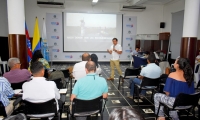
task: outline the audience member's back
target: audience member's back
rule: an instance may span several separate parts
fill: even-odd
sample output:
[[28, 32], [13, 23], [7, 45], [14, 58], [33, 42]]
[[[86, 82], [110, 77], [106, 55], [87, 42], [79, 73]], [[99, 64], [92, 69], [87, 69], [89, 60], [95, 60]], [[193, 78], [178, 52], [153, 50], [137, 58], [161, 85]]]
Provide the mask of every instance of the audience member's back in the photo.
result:
[[93, 61], [89, 61], [88, 63], [87, 61], [85, 68], [86, 68], [85, 71], [87, 74], [85, 77], [79, 79], [76, 83], [72, 92], [71, 99], [71, 101], [75, 98], [86, 100], [90, 100], [96, 98], [100, 96], [104, 96], [102, 97], [107, 98], [107, 95], [108, 89], [106, 80], [95, 73], [96, 67], [95, 63]]
[[78, 80], [75, 85], [74, 90], [78, 90], [78, 93], [77, 98], [82, 99], [88, 100], [96, 98], [100, 96], [105, 92], [107, 88], [107, 84], [106, 80], [102, 77], [98, 77], [100, 76], [94, 73], [92, 74], [87, 74], [87, 78], [85, 78], [85, 77]]
[[25, 81], [30, 79], [31, 75], [29, 71], [26, 69], [20, 69], [21, 64], [20, 63], [19, 59], [17, 58], [10, 58], [8, 61], [8, 66], [9, 66], [11, 70], [3, 75], [10, 83], [17, 83]]
[[31, 81], [27, 82], [24, 83], [22, 87], [23, 91], [23, 99], [28, 101], [37, 103], [38, 102], [45, 102], [54, 98], [56, 99], [60, 99], [60, 95], [57, 88], [55, 83], [52, 81], [48, 81], [43, 77], [44, 75], [44, 68], [42, 63], [38, 61], [32, 64], [30, 68], [33, 75], [33, 79]]
[[80, 79], [81, 78], [86, 76], [85, 67], [85, 66], [88, 60], [89, 62], [90, 58], [90, 55], [88, 53], [84, 53], [82, 56], [82, 61], [78, 63], [75, 64], [73, 70], [73, 76], [75, 79], [76, 80]]

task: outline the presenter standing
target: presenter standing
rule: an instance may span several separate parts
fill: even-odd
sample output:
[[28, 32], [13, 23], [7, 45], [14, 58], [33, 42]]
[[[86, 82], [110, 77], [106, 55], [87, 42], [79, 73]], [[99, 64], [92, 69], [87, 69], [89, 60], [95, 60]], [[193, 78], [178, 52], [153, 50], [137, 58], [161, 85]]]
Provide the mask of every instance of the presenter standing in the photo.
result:
[[115, 72], [114, 68], [115, 66], [120, 76], [122, 76], [122, 72], [120, 66], [119, 60], [120, 56], [121, 53], [122, 55], [122, 48], [120, 44], [118, 44], [118, 39], [116, 38], [114, 38], [112, 39], [113, 45], [111, 45], [110, 49], [106, 50], [111, 54], [110, 65], [111, 69], [111, 73], [110, 78], [107, 78], [107, 80], [114, 80], [114, 72]]

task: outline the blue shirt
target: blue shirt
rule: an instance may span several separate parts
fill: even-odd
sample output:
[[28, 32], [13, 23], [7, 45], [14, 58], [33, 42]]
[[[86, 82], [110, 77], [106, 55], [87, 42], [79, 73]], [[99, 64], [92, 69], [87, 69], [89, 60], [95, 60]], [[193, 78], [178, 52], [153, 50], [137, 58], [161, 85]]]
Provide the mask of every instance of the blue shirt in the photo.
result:
[[192, 82], [190, 88], [187, 83], [188, 82], [184, 82], [176, 80], [172, 78], [168, 77], [165, 84], [164, 90], [165, 92], [169, 92], [169, 96], [172, 97], [176, 97], [179, 93], [192, 94], [195, 92], [194, 87], [194, 82]]
[[103, 95], [103, 94], [108, 92], [108, 88], [106, 80], [102, 77], [98, 77], [100, 76], [94, 73], [90, 74], [87, 74], [85, 77], [81, 78], [78, 80], [77, 81], [72, 92], [72, 94], [76, 95], [76, 98], [84, 100], [89, 100], [94, 99], [98, 97]]
[[147, 66], [143, 68], [142, 69], [140, 75], [145, 77], [154, 79], [155, 78], [159, 78], [162, 73], [161, 68], [157, 65], [154, 63], [151, 63], [147, 64]]
[[9, 105], [9, 99], [8, 98], [12, 97], [14, 94], [14, 92], [12, 88], [11, 89], [11, 85], [6, 78], [2, 77], [0, 77], [0, 101], [2, 102], [5, 107]]

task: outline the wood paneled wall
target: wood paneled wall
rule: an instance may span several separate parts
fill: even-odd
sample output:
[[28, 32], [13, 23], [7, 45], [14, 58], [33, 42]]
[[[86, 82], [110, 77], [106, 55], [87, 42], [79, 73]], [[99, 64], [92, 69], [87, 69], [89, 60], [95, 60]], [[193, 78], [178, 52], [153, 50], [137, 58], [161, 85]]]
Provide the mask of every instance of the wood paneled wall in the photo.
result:
[[[161, 50], [161, 40], [136, 40], [136, 46], [134, 47], [141, 47], [143, 51], [147, 51], [151, 52]], [[163, 41], [163, 50], [166, 50], [167, 52], [168, 46], [168, 41], [166, 40], [167, 41]]]

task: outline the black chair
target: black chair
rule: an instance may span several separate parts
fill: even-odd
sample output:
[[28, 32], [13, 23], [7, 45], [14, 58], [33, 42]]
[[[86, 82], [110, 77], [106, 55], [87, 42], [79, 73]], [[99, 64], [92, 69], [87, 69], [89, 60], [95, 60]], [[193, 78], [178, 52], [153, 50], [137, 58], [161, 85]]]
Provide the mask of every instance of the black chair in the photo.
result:
[[58, 120], [60, 120], [60, 116], [58, 111], [57, 108], [57, 104], [55, 99], [53, 99], [46, 102], [42, 103], [33, 103], [23, 100], [25, 101], [22, 101], [24, 105], [24, 112], [28, 119], [33, 118], [44, 118], [53, 117], [57, 117]]
[[97, 98], [92, 100], [83, 100], [77, 99], [75, 98], [72, 103], [72, 107], [71, 111], [70, 108], [67, 110], [67, 114], [68, 120], [71, 118], [78, 117], [84, 117], [84, 116], [86, 117], [96, 114], [97, 117], [98, 113], [102, 114], [101, 115], [101, 120], [103, 120], [103, 113], [107, 99], [103, 99], [103, 97], [101, 96]]
[[159, 106], [158, 111], [156, 115], [156, 119], [157, 119], [160, 108], [160, 106], [163, 106], [167, 108], [167, 113], [166, 113], [168, 117], [169, 120], [169, 111], [176, 110], [180, 110], [178, 111], [185, 110], [187, 111], [187, 118], [189, 114], [189, 112], [192, 108], [193, 116], [195, 116], [194, 108], [197, 106], [198, 106], [199, 96], [200, 98], [200, 93], [198, 92], [199, 93], [192, 94], [188, 94], [180, 93], [176, 98], [173, 106], [165, 105], [164, 103], [160, 103]]
[[125, 77], [119, 76], [119, 82], [118, 89], [119, 89], [121, 81], [123, 82], [124, 79], [129, 79], [135, 77], [140, 74], [140, 70], [142, 69], [139, 68], [126, 68], [124, 76]]
[[13, 90], [18, 89], [22, 89], [22, 85], [27, 81], [21, 81], [23, 82], [15, 83], [11, 83], [11, 88], [12, 86]]
[[47, 69], [45, 69], [44, 76], [47, 80], [49, 75], [49, 74]]
[[145, 77], [143, 77], [141, 85], [139, 85], [135, 84], [135, 86], [137, 98], [138, 101], [137, 102], [139, 107], [139, 93], [143, 90], [151, 90], [152, 91], [151, 100], [152, 100], [155, 89], [157, 89], [159, 87], [160, 79], [160, 78], [153, 79]]
[[6, 110], [5, 112], [5, 108], [2, 102], [0, 100], [0, 116], [7, 117]]
[[61, 78], [57, 78], [57, 79], [50, 80], [50, 81], [54, 81], [58, 89], [63, 89], [63, 85], [62, 80]]

